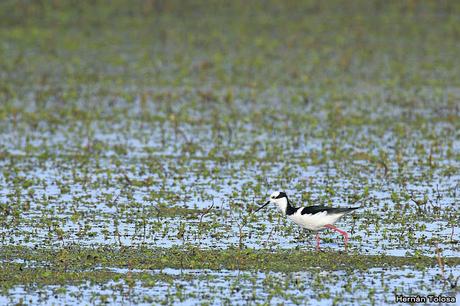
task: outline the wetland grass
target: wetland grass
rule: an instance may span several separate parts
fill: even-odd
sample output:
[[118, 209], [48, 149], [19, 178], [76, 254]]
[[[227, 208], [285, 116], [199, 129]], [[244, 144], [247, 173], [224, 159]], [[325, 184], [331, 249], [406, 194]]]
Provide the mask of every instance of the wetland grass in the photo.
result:
[[[357, 253], [345, 253], [339, 254], [335, 251], [278, 250], [274, 251], [230, 248], [226, 250], [208, 249], [201, 249], [195, 246], [187, 245], [168, 248], [158, 248], [154, 249], [129, 247], [113, 249], [108, 247], [102, 247], [97, 249], [74, 247], [54, 250], [46, 249], [32, 249], [24, 247], [4, 247], [0, 252], [0, 258], [3, 262], [7, 263], [13, 260], [21, 260], [25, 263], [32, 262], [39, 268], [46, 266], [56, 271], [82, 271], [98, 267], [126, 268], [133, 269], [154, 269], [175, 268], [179, 269], [244, 270], [269, 270], [279, 272], [291, 272], [313, 270], [365, 270], [375, 268], [383, 268], [412, 267], [422, 269], [436, 266], [439, 262], [439, 257], [416, 256], [365, 255]], [[456, 266], [460, 264], [460, 257], [449, 257], [442, 260], [446, 266]], [[23, 269], [29, 269], [23, 265]]]
[[[0, 261], [0, 303], [145, 303], [172, 304], [177, 302], [230, 304], [235, 301], [242, 304], [383, 304], [393, 302], [394, 294], [446, 294], [459, 296], [455, 280], [459, 278], [460, 162], [460, 127], [459, 2], [305, 1], [233, 1], [224, 5], [210, 1], [112, 1], [110, 7], [99, 1], [0, 1]], [[250, 212], [274, 190], [286, 190], [296, 206], [317, 205], [346, 208], [361, 199], [362, 209], [339, 224], [351, 234], [349, 254], [340, 254], [336, 237], [324, 232], [325, 252], [315, 253], [310, 237], [270, 209], [259, 219]]]

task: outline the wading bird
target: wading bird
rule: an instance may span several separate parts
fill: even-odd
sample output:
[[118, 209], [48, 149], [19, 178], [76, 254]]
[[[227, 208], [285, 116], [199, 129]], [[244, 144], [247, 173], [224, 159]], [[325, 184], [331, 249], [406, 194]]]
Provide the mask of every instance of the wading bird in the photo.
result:
[[323, 230], [327, 228], [338, 232], [344, 237], [345, 251], [347, 250], [348, 238], [348, 234], [344, 231], [338, 228], [333, 225], [339, 218], [361, 207], [343, 208], [334, 208], [323, 206], [293, 207], [290, 202], [285, 192], [275, 192], [271, 194], [269, 201], [268, 201], [254, 212], [257, 212], [271, 203], [276, 204], [283, 214], [288, 218], [297, 224], [302, 227], [316, 232], [316, 250], [320, 250], [320, 242], [319, 231]]

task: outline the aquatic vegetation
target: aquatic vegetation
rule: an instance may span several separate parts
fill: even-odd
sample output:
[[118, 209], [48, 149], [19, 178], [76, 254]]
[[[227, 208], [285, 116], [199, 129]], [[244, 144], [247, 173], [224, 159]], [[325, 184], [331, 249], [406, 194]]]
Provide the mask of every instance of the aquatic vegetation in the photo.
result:
[[[128, 295], [131, 302], [164, 303], [207, 300], [226, 303], [220, 297], [229, 292], [241, 303], [325, 301], [330, 304], [379, 304], [393, 301], [394, 292], [422, 294], [450, 292], [458, 295], [460, 240], [460, 158], [459, 23], [460, 5], [455, 2], [404, 2], [356, 1], [352, 3], [309, 1], [219, 2], [147, 1], [113, 1], [111, 7], [95, 1], [4, 1], [0, 5], [0, 140], [0, 301], [20, 302], [16, 297], [28, 292], [29, 299], [59, 302], [59, 298], [87, 302], [120, 301]], [[350, 233], [350, 253], [341, 255], [342, 241], [324, 231], [325, 253], [315, 254], [312, 234], [298, 229], [272, 209], [256, 215], [253, 210], [274, 190], [286, 190], [294, 203], [340, 206], [361, 205], [360, 212], [339, 221]], [[42, 288], [43, 297], [31, 293], [35, 287]]]

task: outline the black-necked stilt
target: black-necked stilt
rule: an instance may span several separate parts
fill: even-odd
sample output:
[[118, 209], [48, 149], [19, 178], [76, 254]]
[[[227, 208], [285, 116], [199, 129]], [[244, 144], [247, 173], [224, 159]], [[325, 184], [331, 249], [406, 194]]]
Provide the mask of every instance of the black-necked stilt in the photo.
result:
[[344, 231], [339, 229], [333, 225], [335, 222], [343, 216], [361, 207], [341, 208], [334, 208], [323, 206], [315, 206], [301, 207], [297, 208], [292, 206], [285, 192], [274, 192], [266, 203], [257, 209], [256, 212], [267, 206], [268, 204], [273, 203], [277, 204], [282, 213], [297, 224], [302, 227], [316, 232], [316, 240], [317, 244], [316, 249], [320, 250], [320, 242], [319, 231], [327, 228], [339, 232], [344, 237], [345, 251], [347, 250], [348, 238], [348, 234]]

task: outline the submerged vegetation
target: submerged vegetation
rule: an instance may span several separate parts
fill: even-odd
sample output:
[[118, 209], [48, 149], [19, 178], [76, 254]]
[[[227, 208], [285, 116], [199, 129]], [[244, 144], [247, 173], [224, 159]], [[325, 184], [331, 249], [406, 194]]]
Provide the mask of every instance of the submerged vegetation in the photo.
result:
[[[278, 250], [274, 252], [249, 249], [245, 250], [233, 249], [220, 250], [216, 249], [201, 249], [195, 246], [150, 249], [142, 248], [129, 248], [115, 249], [107, 247], [91, 248], [68, 247], [55, 250], [43, 249], [33, 250], [22, 247], [4, 247], [0, 254], [2, 260], [6, 263], [11, 259], [17, 260], [13, 266], [23, 268], [31, 268], [26, 265], [17, 263], [18, 260], [33, 262], [35, 266], [40, 267], [47, 266], [56, 271], [82, 271], [102, 266], [117, 268], [148, 269], [163, 269], [167, 268], [186, 269], [208, 269], [217, 270], [221, 269], [236, 270], [267, 270], [279, 272], [291, 272], [320, 269], [325, 270], [364, 270], [378, 267], [382, 268], [410, 266], [425, 268], [437, 266], [436, 258], [424, 256], [396, 256], [380, 255], [342, 254], [338, 255], [336, 251], [321, 252], [297, 250]], [[445, 258], [445, 264], [450, 266], [460, 264], [460, 257]]]
[[[172, 303], [176, 302], [243, 303], [277, 303], [380, 304], [394, 301], [394, 294], [445, 294], [459, 298], [458, 279], [460, 272], [460, 205], [460, 67], [457, 63], [460, 52], [460, 4], [453, 1], [352, 1], [229, 1], [112, 1], [110, 6], [102, 1], [43, 1], [4, 1], [0, 2], [0, 289], [0, 303], [121, 302]], [[296, 204], [361, 205], [361, 211], [340, 221], [350, 234], [351, 251], [345, 255], [340, 237], [325, 231], [325, 251], [314, 253], [313, 235], [282, 219], [274, 208], [255, 214], [254, 210], [274, 189], [287, 191]]]

